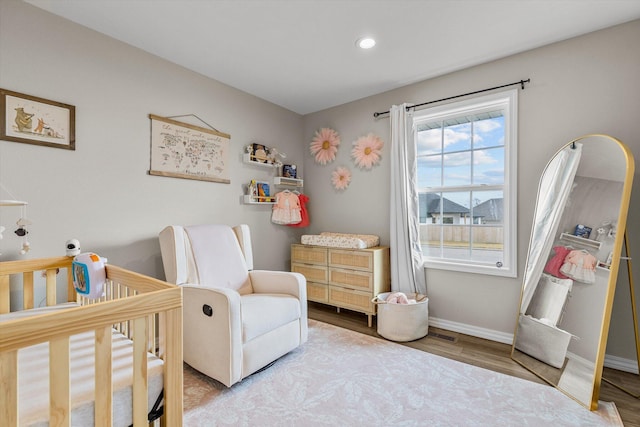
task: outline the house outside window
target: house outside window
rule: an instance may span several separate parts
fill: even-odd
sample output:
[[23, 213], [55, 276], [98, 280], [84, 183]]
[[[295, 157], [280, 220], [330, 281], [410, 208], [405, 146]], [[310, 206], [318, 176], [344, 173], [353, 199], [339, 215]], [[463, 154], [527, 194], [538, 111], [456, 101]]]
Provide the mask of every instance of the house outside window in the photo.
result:
[[417, 149], [420, 238], [426, 267], [490, 274], [511, 277], [517, 277], [516, 243], [516, 168], [517, 158], [516, 123], [517, 89], [493, 94], [414, 112], [413, 121]]

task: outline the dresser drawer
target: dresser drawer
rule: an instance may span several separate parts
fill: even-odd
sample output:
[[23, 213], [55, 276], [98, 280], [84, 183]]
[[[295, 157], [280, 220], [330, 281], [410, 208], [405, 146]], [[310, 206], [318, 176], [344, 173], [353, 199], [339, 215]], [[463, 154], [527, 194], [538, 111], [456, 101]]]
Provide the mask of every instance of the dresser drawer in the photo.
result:
[[323, 283], [328, 283], [328, 270], [326, 266], [307, 264], [295, 263], [291, 263], [291, 271], [299, 273], [305, 276], [307, 281]]
[[307, 300], [311, 301], [323, 303], [328, 303], [329, 299], [328, 292], [328, 287], [326, 284], [322, 284], [311, 282], [307, 282]]
[[375, 314], [375, 305], [371, 302], [372, 298], [371, 294], [369, 292], [365, 292], [333, 286], [329, 286], [329, 304], [344, 308], [351, 309], [368, 314]]
[[378, 294], [390, 290], [389, 264], [389, 246], [380, 246], [373, 248], [357, 249], [334, 248], [296, 244], [291, 244], [291, 271], [301, 273], [307, 279], [307, 300], [330, 305], [337, 307], [365, 313], [368, 318], [368, 326], [372, 327], [372, 318], [376, 313], [378, 307], [370, 301]]
[[355, 251], [351, 250], [344, 250], [330, 249], [328, 253], [329, 260], [328, 264], [332, 267], [338, 267], [371, 271], [373, 267], [373, 252], [364, 250]]
[[373, 275], [371, 272], [330, 267], [329, 270], [329, 284], [354, 289], [371, 292], [373, 289]]
[[301, 245], [292, 245], [291, 252], [291, 263], [299, 263], [320, 265], [327, 266], [327, 248], [312, 247]]

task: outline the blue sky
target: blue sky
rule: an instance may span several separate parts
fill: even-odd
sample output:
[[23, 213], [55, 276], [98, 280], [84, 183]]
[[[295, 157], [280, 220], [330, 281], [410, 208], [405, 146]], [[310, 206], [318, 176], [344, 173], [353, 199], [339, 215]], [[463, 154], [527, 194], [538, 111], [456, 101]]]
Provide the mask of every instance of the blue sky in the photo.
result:
[[[479, 120], [470, 123], [466, 123], [444, 127], [444, 142], [440, 128], [417, 132], [418, 172], [418, 184], [420, 189], [432, 188], [442, 186], [493, 185], [502, 185], [504, 181], [504, 117]], [[445, 197], [469, 208], [470, 198], [474, 200], [473, 205], [492, 198], [502, 198], [502, 192], [496, 191], [482, 191], [476, 192], [470, 197], [468, 192], [447, 193]], [[473, 157], [473, 169], [471, 166]], [[444, 174], [441, 173], [444, 166]], [[444, 154], [440, 155], [441, 149]]]

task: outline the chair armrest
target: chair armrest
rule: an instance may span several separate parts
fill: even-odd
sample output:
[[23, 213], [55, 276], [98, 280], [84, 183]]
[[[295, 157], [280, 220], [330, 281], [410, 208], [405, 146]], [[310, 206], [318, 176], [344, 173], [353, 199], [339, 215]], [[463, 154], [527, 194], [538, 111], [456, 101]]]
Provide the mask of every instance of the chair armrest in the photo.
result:
[[306, 302], [306, 278], [300, 273], [278, 271], [258, 270], [254, 270], [249, 272], [250, 277], [253, 289], [255, 293], [271, 293], [288, 294]]
[[300, 344], [306, 342], [308, 338], [308, 316], [306, 279], [301, 273], [263, 270], [254, 270], [249, 272], [250, 277], [253, 289], [255, 293], [287, 294], [296, 297], [300, 303], [300, 312], [301, 316], [300, 323]]
[[[214, 378], [228, 386], [238, 381], [242, 374], [242, 325], [240, 295], [235, 290], [201, 285], [183, 284], [183, 349], [184, 361], [194, 368]], [[205, 306], [211, 307], [211, 316], [207, 315], [209, 311]]]
[[209, 296], [211, 298], [218, 304], [222, 303], [232, 309], [234, 306], [239, 308], [240, 300], [240, 295], [236, 290], [220, 287], [186, 283], [178, 285], [183, 288], [183, 294], [190, 293], [202, 293]]

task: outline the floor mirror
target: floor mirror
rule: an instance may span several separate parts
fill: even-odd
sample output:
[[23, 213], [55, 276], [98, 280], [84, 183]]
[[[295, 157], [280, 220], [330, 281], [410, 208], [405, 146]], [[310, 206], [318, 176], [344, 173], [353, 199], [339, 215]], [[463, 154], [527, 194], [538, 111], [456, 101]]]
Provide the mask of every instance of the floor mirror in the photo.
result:
[[569, 142], [558, 151], [548, 163], [540, 179], [515, 332], [512, 359], [591, 410], [597, 409], [607, 339], [617, 277], [620, 266], [634, 169], [633, 154], [621, 141], [606, 135], [586, 135]]

